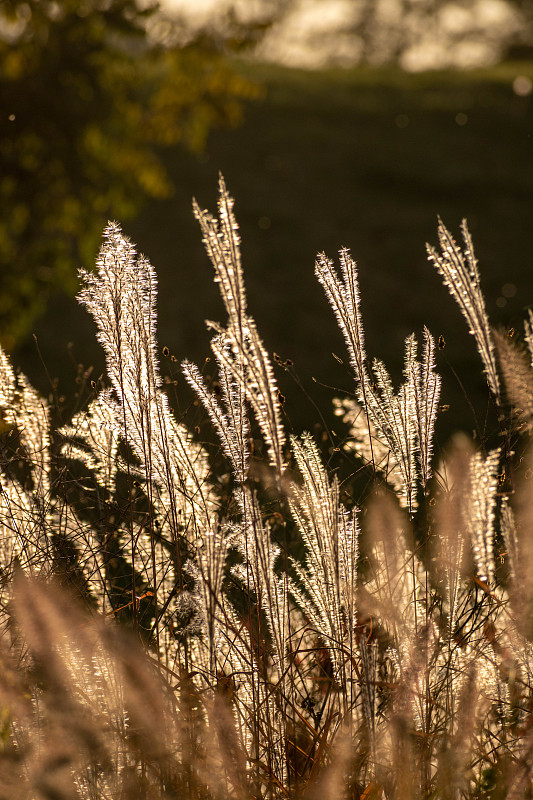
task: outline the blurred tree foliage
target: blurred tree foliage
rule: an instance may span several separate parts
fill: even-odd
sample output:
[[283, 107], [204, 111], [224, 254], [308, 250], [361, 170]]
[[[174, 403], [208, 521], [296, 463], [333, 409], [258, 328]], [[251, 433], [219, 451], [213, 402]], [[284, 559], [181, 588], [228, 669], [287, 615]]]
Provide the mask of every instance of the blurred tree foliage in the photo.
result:
[[216, 40], [205, 36], [189, 37], [188, 45], [170, 47], [149, 42], [146, 23], [157, 10], [140, 6], [135, 0], [5, 0], [0, 3], [0, 335], [8, 348], [27, 331], [36, 315], [42, 310], [50, 293], [60, 287], [70, 292], [77, 288], [76, 268], [93, 260], [103, 226], [109, 217], [123, 220], [135, 214], [144, 197], [167, 197], [173, 190], [158, 154], [160, 147], [181, 143], [194, 150], [201, 149], [211, 125], [234, 124], [240, 121], [243, 99], [256, 95], [259, 89], [233, 71]]

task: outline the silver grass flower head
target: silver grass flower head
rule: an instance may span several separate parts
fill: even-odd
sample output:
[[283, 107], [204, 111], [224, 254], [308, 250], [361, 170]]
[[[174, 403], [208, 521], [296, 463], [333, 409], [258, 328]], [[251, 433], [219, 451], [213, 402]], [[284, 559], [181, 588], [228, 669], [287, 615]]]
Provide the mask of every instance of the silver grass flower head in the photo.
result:
[[[228, 412], [234, 417], [232, 439], [241, 445], [244, 441], [247, 424], [243, 401], [245, 397], [251, 406], [267, 445], [271, 465], [276, 469], [277, 476], [281, 476], [285, 466], [283, 455], [285, 436], [281, 420], [281, 409], [278, 390], [269, 356], [260, 338], [254, 321], [246, 312], [246, 298], [242, 270], [238, 226], [233, 211], [233, 200], [228, 194], [224, 180], [220, 175], [219, 188], [218, 221], [194, 202], [194, 212], [201, 226], [207, 252], [215, 270], [215, 276], [228, 316], [227, 330], [215, 326], [219, 335], [213, 338], [211, 345], [222, 374], [226, 373], [230, 381], [227, 385]], [[235, 449], [226, 435], [225, 440], [226, 453], [232, 461], [241, 479], [246, 469], [241, 457], [239, 464], [235, 463]], [[208, 402], [207, 407], [213, 419], [217, 416], [212, 402]], [[191, 371], [187, 369], [188, 376], [192, 379]], [[204, 393], [204, 402], [208, 400]]]
[[505, 387], [507, 400], [511, 404], [517, 420], [513, 420], [514, 425], [518, 430], [523, 431], [531, 428], [533, 420], [533, 370], [531, 366], [531, 355], [529, 351], [522, 343], [511, 338], [506, 331], [495, 329], [493, 333], [494, 341], [497, 349], [499, 364]]
[[201, 210], [195, 199], [193, 203], [194, 213], [201, 226], [204, 244], [215, 271], [215, 282], [219, 284], [220, 291], [230, 322], [238, 328], [242, 327], [246, 316], [246, 297], [241, 260], [239, 228], [233, 212], [234, 201], [227, 190], [224, 178], [220, 174], [219, 181], [219, 198], [218, 202], [219, 220], [215, 219], [208, 211]]
[[315, 272], [326, 293], [346, 342], [356, 381], [356, 396], [366, 418], [367, 435], [360, 427], [357, 437], [361, 443], [358, 448], [369, 463], [379, 470], [383, 461], [392, 484], [400, 478], [400, 501], [412, 514], [417, 506], [417, 489], [418, 469], [425, 489], [431, 474], [432, 443], [440, 389], [440, 378], [435, 374], [434, 342], [428, 330], [424, 328], [424, 346], [422, 366], [417, 360], [417, 344], [414, 334], [407, 338], [404, 370], [405, 382], [396, 395], [384, 364], [376, 358], [372, 363], [376, 386], [371, 383], [368, 377], [356, 266], [348, 251], [344, 248], [340, 253], [341, 279], [332, 263], [323, 253], [318, 255], [315, 267]]
[[305, 432], [300, 439], [292, 437], [291, 441], [296, 461], [303, 479], [303, 486], [294, 484], [289, 507], [302, 536], [306, 549], [306, 567], [292, 561], [305, 593], [291, 581], [290, 590], [293, 597], [315, 627], [324, 637], [336, 669], [340, 671], [342, 662], [342, 643], [347, 636], [351, 637], [355, 626], [355, 605], [359, 532], [356, 510], [349, 515], [339, 501], [339, 489], [337, 479], [330, 483], [315, 442], [309, 434]]
[[351, 363], [357, 382], [357, 389], [358, 393], [364, 392], [368, 383], [366, 364], [365, 339], [360, 308], [360, 297], [356, 264], [347, 249], [342, 249], [339, 253], [341, 268], [341, 277], [340, 279], [332, 261], [326, 257], [325, 253], [320, 253], [315, 263], [315, 273], [324, 290], [336, 317], [347, 346]]
[[471, 540], [474, 561], [478, 572], [479, 579], [490, 586], [493, 582], [495, 573], [494, 544], [494, 524], [496, 500], [496, 494], [498, 486], [498, 467], [501, 454], [499, 448], [489, 452], [485, 458], [480, 452], [473, 454], [470, 463], [470, 485], [466, 500], [465, 513], [465, 521]]
[[343, 449], [349, 453], [353, 453], [365, 463], [384, 475], [385, 480], [398, 495], [402, 494], [403, 481], [402, 474], [398, 464], [392, 456], [390, 448], [386, 442], [382, 440], [381, 435], [373, 422], [365, 412], [361, 405], [354, 398], [334, 398], [333, 402], [335, 415], [342, 417], [342, 421], [350, 426], [348, 435], [343, 443]]
[[[182, 362], [182, 371], [188, 383], [195, 392], [207, 411], [221, 442], [225, 454], [231, 464], [237, 481], [242, 483], [246, 478], [250, 454], [248, 440], [249, 424], [244, 401], [246, 394], [242, 384], [237, 381], [226, 365], [232, 361], [231, 352], [226, 348], [225, 352], [226, 362], [217, 357], [222, 394], [227, 408], [223, 409], [214, 394], [209, 391], [197, 366], [187, 361]], [[225, 346], [221, 336], [215, 338], [213, 349], [216, 355]]]
[[421, 364], [414, 358], [409, 366], [414, 393], [414, 404], [417, 456], [419, 464], [422, 483], [425, 489], [432, 474], [432, 464], [434, 429], [438, 411], [441, 386], [441, 378], [435, 371], [435, 344], [432, 336], [428, 329], [424, 326], [424, 339], [422, 360]]
[[439, 218], [438, 231], [441, 253], [430, 245], [426, 245], [429, 259], [435, 265], [451, 295], [456, 301], [468, 324], [470, 333], [475, 337], [477, 347], [483, 363], [489, 386], [499, 404], [501, 404], [500, 387], [494, 352], [494, 346], [484, 300], [480, 285], [480, 279], [472, 241], [465, 219], [462, 223], [461, 229], [465, 246], [464, 251], [458, 246], [449, 231]]
[[530, 309], [528, 309], [528, 318], [524, 320], [525, 338], [526, 343], [529, 351], [530, 357], [530, 364], [533, 368], [533, 311]]
[[[119, 432], [120, 428], [116, 418], [116, 410], [108, 392], [101, 392], [90, 404], [87, 410], [76, 414], [69, 425], [64, 426], [57, 432], [68, 440], [63, 446], [61, 452], [65, 457], [79, 460], [86, 465], [88, 469], [93, 470], [99, 485], [110, 493], [114, 491], [117, 468], [117, 458], [119, 443]], [[86, 444], [88, 449], [81, 448], [75, 444], [78, 440]]]
[[0, 345], [0, 406], [3, 412], [10, 411], [14, 403], [16, 388], [16, 380], [14, 372], [9, 359], [3, 348]]
[[[173, 528], [173, 537], [177, 537], [182, 526], [192, 538], [195, 526], [203, 520], [207, 524], [215, 509], [215, 500], [208, 480], [209, 466], [206, 452], [195, 443], [185, 427], [177, 423], [170, 410], [166, 395], [162, 392], [156, 344], [156, 305], [157, 283], [155, 272], [145, 257], [137, 257], [134, 247], [116, 224], [110, 223], [104, 232], [104, 242], [98, 258], [96, 273], [80, 272], [86, 286], [78, 298], [93, 316], [98, 326], [98, 337], [106, 354], [107, 370], [117, 401], [105, 394], [115, 412], [120, 433], [132, 447], [146, 473], [148, 484], [154, 482], [165, 490], [159, 497], [166, 498], [170, 504], [166, 512]], [[180, 522], [177, 518], [181, 512], [185, 518]]]

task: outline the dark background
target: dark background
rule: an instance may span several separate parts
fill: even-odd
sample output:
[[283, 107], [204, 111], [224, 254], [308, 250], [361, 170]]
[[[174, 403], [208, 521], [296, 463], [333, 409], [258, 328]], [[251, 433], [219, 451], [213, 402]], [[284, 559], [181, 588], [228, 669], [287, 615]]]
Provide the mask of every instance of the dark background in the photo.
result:
[[90, 396], [90, 383], [105, 370], [92, 321], [75, 300], [78, 267], [92, 268], [105, 219], [116, 219], [154, 265], [159, 277], [159, 344], [173, 354], [162, 366], [167, 378], [178, 383], [173, 397], [180, 413], [191, 401], [178, 367], [185, 356], [203, 365], [210, 348], [205, 319], [223, 320], [223, 308], [191, 209], [192, 196], [215, 213], [219, 170], [236, 200], [249, 302], [268, 350], [294, 362], [293, 378], [277, 367], [288, 423], [295, 431], [321, 424], [321, 413], [331, 425], [331, 395], [354, 389], [343, 341], [313, 270], [319, 250], [334, 259], [339, 247], [348, 246], [359, 265], [367, 354], [384, 360], [397, 383], [401, 379], [404, 339], [414, 330], [420, 338], [424, 324], [446, 344], [437, 357], [444, 384], [440, 435], [443, 441], [456, 429], [496, 430], [494, 415], [487, 417], [488, 393], [476, 347], [457, 308], [426, 256], [425, 242], [437, 243], [437, 214], [457, 237], [462, 217], [467, 218], [477, 251], [488, 313], [493, 324], [520, 331], [527, 308], [532, 303], [533, 65], [528, 48], [502, 48], [502, 63], [488, 69], [407, 74], [397, 66], [305, 71], [258, 63], [245, 54], [290, 3], [280, 0], [270, 4], [274, 16], [244, 27], [229, 18], [216, 29], [192, 31], [170, 25], [175, 41], [157, 45], [146, 40], [145, 15], [134, 0], [63, 0], [59, 3], [13, 0], [6, 5], [17, 34], [0, 36], [0, 89], [3, 103], [0, 121], [0, 340], [37, 388], [50, 398], [63, 419]]
[[[413, 330], [421, 337], [424, 323], [436, 337], [443, 335], [447, 346], [437, 356], [444, 381], [443, 402], [452, 405], [440, 420], [443, 436], [460, 427], [470, 431], [475, 427], [472, 404], [483, 427], [488, 395], [475, 345], [457, 308], [426, 256], [425, 241], [437, 244], [437, 214], [459, 239], [460, 220], [466, 216], [476, 247], [490, 321], [519, 329], [533, 293], [532, 267], [533, 109], [531, 96], [518, 97], [511, 86], [517, 74], [533, 75], [531, 64], [505, 64], [496, 69], [471, 73], [434, 73], [412, 76], [393, 70], [328, 71], [312, 73], [256, 65], [243, 68], [265, 87], [265, 98], [247, 105], [243, 125], [235, 130], [211, 132], [204, 151], [195, 156], [178, 148], [165, 152], [165, 163], [176, 190], [170, 199], [150, 202], [124, 229], [151, 260], [159, 275], [159, 344], [168, 346], [179, 362], [184, 356], [202, 363], [209, 351], [204, 319], [223, 320], [223, 310], [190, 206], [193, 195], [214, 213], [216, 206], [218, 170], [222, 171], [234, 197], [243, 240], [243, 258], [251, 313], [255, 316], [268, 349], [293, 360], [300, 379], [327, 415], [331, 394], [312, 380], [350, 391], [350, 372], [333, 358], [332, 351], [345, 361], [344, 343], [314, 273], [314, 257], [319, 250], [335, 259], [338, 248], [347, 245], [358, 262], [368, 356], [383, 358], [397, 380], [401, 377], [403, 340]], [[57, 294], [34, 328], [49, 375], [60, 377], [61, 392], [69, 394], [78, 363], [104, 370], [91, 321], [74, 300]], [[279, 371], [288, 416], [297, 431], [319, 421], [311, 402]], [[46, 392], [48, 377], [36, 358], [33, 337], [27, 337], [14, 360], [28, 372], [33, 382]], [[500, 306], [504, 284], [515, 284], [517, 293]]]

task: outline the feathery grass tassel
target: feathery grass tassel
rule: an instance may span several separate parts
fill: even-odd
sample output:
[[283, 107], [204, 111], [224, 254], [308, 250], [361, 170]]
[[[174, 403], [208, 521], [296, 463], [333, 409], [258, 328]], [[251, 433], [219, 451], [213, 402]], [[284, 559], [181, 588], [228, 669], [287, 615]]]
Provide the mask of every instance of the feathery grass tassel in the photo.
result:
[[249, 456], [249, 448], [247, 440], [247, 435], [249, 427], [247, 416], [239, 397], [240, 391], [233, 378], [228, 372], [223, 363], [219, 362], [219, 367], [221, 374], [221, 384], [227, 408], [227, 412], [223, 410], [214, 394], [209, 391], [197, 366], [185, 360], [182, 364], [182, 371], [187, 381], [196, 393], [207, 411], [220, 440], [224, 453], [230, 462], [232, 466], [236, 480], [240, 483], [245, 481], [247, 472]]
[[525, 340], [528, 347], [529, 352], [530, 356], [530, 364], [533, 368], [533, 313], [531, 309], [528, 309], [528, 319], [524, 321]]
[[283, 455], [285, 436], [281, 422], [281, 409], [278, 390], [269, 356], [259, 336], [254, 320], [246, 314], [246, 298], [242, 270], [238, 226], [233, 211], [233, 198], [228, 194], [224, 179], [220, 176], [219, 184], [218, 221], [194, 202], [194, 212], [202, 228], [204, 244], [215, 271], [215, 280], [219, 285], [220, 291], [228, 316], [228, 325], [225, 331], [213, 323], [219, 334], [212, 340], [212, 349], [223, 372], [232, 377], [228, 386], [229, 407], [242, 429], [245, 424], [242, 403], [244, 395], [252, 407], [268, 448], [270, 463], [274, 467], [279, 479], [285, 467]]
[[231, 325], [236, 326], [241, 337], [245, 322], [247, 301], [244, 284], [240, 248], [239, 228], [233, 212], [234, 201], [227, 190], [224, 178], [219, 175], [219, 198], [218, 202], [219, 220], [215, 219], [209, 212], [200, 208], [195, 199], [193, 203], [194, 214], [200, 225], [206, 250], [215, 270], [215, 282], [219, 284], [221, 294]]
[[416, 425], [415, 394], [413, 374], [417, 345], [415, 337], [411, 335], [406, 340], [404, 373], [406, 380], [395, 395], [391, 380], [385, 365], [379, 359], [374, 359], [373, 368], [378, 390], [367, 394], [370, 416], [380, 433], [380, 438], [387, 443], [392, 457], [397, 465], [402, 477], [402, 485], [399, 497], [401, 505], [408, 509], [409, 513], [413, 513], [417, 506], [416, 488], [417, 474], [415, 453], [416, 439]]
[[493, 548], [494, 532], [493, 528], [498, 482], [498, 467], [501, 454], [499, 448], [490, 452], [485, 459], [481, 453], [475, 453], [470, 460], [470, 489], [466, 499], [465, 512], [465, 523], [470, 536], [474, 560], [480, 580], [490, 586], [494, 581], [495, 567]]
[[530, 363], [531, 359], [530, 353], [523, 344], [510, 339], [506, 332], [496, 329], [493, 333], [498, 355], [498, 359], [505, 386], [507, 398], [517, 419], [513, 420], [518, 430], [531, 430], [533, 422], [533, 370]]
[[424, 325], [424, 337], [422, 363], [413, 361], [414, 406], [416, 423], [418, 456], [422, 483], [425, 490], [431, 475], [431, 462], [433, 451], [433, 442], [434, 428], [438, 410], [441, 384], [441, 378], [435, 371], [435, 347], [434, 340], [428, 329]]
[[[94, 471], [97, 484], [111, 496], [114, 490], [118, 467], [117, 458], [119, 446], [119, 437], [115, 417], [111, 410], [114, 406], [103, 391], [90, 404], [87, 410], [76, 414], [69, 425], [64, 426], [57, 432], [67, 440], [60, 451], [65, 458], [80, 460], [89, 470]], [[76, 444], [76, 440], [83, 442], [90, 449], [84, 449]]]
[[462, 223], [461, 229], [465, 245], [464, 253], [458, 246], [450, 233], [439, 218], [438, 231], [441, 253], [430, 245], [426, 245], [429, 260], [433, 262], [450, 293], [458, 304], [468, 324], [470, 333], [475, 337], [477, 347], [483, 363], [489, 386], [499, 406], [501, 406], [500, 386], [497, 371], [492, 337], [483, 295], [481, 291], [479, 274], [471, 238], [465, 219]]
[[105, 351], [108, 372], [116, 397], [101, 395], [110, 402], [118, 430], [126, 439], [140, 459], [146, 474], [147, 485], [151, 491], [153, 481], [165, 490], [162, 496], [168, 504], [167, 513], [175, 541], [184, 528], [191, 540], [195, 537], [194, 530], [208, 524], [216, 506], [208, 480], [209, 466], [206, 453], [194, 441], [184, 426], [177, 423], [170, 410], [166, 396], [162, 391], [157, 355], [155, 306], [157, 291], [155, 271], [145, 257], [137, 257], [134, 245], [123, 235], [118, 225], [110, 223], [104, 232], [104, 243], [97, 260], [97, 273], [79, 272], [86, 285], [78, 298], [92, 315], [98, 327], [97, 337]]
[[343, 249], [339, 252], [343, 280], [340, 280], [332, 261], [326, 257], [325, 253], [320, 253], [315, 263], [315, 273], [324, 290], [337, 319], [341, 331], [345, 339], [350, 358], [350, 362], [358, 382], [358, 395], [363, 394], [360, 400], [364, 402], [364, 393], [369, 382], [366, 367], [365, 339], [360, 308], [360, 299], [356, 264], [347, 249]]
[[359, 529], [355, 510], [350, 516], [339, 501], [339, 488], [336, 478], [331, 484], [321, 460], [317, 447], [311, 436], [306, 433], [300, 439], [292, 438], [292, 445], [297, 464], [303, 479], [303, 486], [294, 485], [290, 505], [292, 514], [297, 524], [306, 547], [306, 566], [294, 563], [295, 570], [306, 595], [291, 581], [291, 593], [319, 634], [323, 635], [337, 673], [341, 675], [344, 668], [343, 647], [353, 646], [353, 633], [355, 629], [357, 569]]

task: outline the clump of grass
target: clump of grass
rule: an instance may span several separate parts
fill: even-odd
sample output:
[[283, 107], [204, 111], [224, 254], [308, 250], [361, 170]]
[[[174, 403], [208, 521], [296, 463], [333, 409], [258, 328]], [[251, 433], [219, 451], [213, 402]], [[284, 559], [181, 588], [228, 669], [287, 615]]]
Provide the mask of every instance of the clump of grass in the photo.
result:
[[531, 320], [526, 323], [524, 346], [490, 328], [471, 242], [465, 223], [463, 251], [440, 222], [440, 248], [428, 252], [467, 320], [478, 347], [498, 415], [501, 443], [488, 449], [458, 435], [437, 459], [434, 438], [440, 392], [431, 333], [424, 329], [421, 354], [414, 334], [406, 339], [403, 384], [395, 390], [384, 363], [367, 358], [356, 264], [347, 250], [340, 251], [340, 271], [321, 253], [315, 268], [345, 339], [354, 376], [354, 395], [334, 401], [347, 425], [344, 454], [371, 487], [354, 504], [310, 433], [286, 436], [273, 364], [248, 311], [233, 202], [221, 178], [218, 219], [194, 205], [227, 314], [225, 323], [210, 323], [217, 380], [186, 360], [181, 367], [221, 442], [218, 457], [173, 414], [163, 388], [156, 339], [156, 275], [115, 223], [107, 227], [95, 272], [83, 272], [80, 300], [92, 315], [106, 356], [108, 384], [66, 425], [52, 433], [49, 407], [0, 352], [0, 404], [4, 429], [0, 502], [1, 797], [18, 798], [359, 798], [520, 798], [532, 795], [530, 706], [533, 698], [532, 556], [528, 532], [533, 509], [528, 448], [533, 400]]

